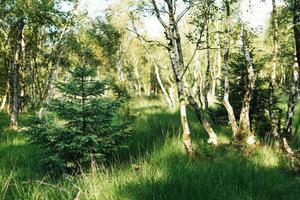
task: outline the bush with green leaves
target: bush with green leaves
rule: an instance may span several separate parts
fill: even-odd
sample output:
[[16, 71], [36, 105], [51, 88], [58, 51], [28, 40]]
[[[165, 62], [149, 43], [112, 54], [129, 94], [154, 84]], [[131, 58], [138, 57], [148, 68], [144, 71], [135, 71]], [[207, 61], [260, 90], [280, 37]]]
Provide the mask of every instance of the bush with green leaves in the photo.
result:
[[118, 88], [110, 87], [107, 81], [98, 81], [92, 78], [96, 76], [96, 68], [88, 66], [78, 66], [70, 72], [70, 78], [65, 82], [59, 82], [56, 87], [59, 90], [58, 97], [53, 99], [48, 106], [49, 110], [51, 114], [42, 119], [36, 119], [29, 131], [28, 131], [30, 139], [35, 143], [42, 147], [45, 151], [44, 163], [54, 172], [72, 173], [77, 172], [82, 169], [88, 169], [92, 162], [102, 163], [108, 161], [114, 152], [123, 146], [124, 142], [130, 131], [131, 118], [120, 111], [128, 99], [127, 93]]

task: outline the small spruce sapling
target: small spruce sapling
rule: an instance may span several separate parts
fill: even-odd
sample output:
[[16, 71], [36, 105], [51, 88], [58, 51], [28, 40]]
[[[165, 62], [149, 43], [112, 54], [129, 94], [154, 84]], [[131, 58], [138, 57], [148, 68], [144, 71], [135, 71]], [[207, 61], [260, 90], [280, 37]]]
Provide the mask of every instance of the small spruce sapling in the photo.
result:
[[58, 120], [54, 120], [54, 117], [37, 121], [31, 128], [29, 132], [30, 139], [34, 142], [43, 147], [47, 154], [44, 160], [51, 169], [55, 172], [78, 172], [79, 169], [88, 169], [93, 161], [102, 163], [109, 160], [113, 153], [121, 147], [130, 131], [130, 118], [119, 120], [117, 116], [122, 105], [129, 99], [125, 92], [115, 91], [110, 98], [104, 96], [105, 91], [108, 91], [109, 85], [107, 81], [98, 81], [93, 78], [96, 76], [96, 68], [91, 66], [76, 66], [70, 73], [70, 78], [65, 82], [60, 82], [56, 85], [59, 92], [59, 98], [52, 99], [49, 105], [49, 110], [53, 112]]

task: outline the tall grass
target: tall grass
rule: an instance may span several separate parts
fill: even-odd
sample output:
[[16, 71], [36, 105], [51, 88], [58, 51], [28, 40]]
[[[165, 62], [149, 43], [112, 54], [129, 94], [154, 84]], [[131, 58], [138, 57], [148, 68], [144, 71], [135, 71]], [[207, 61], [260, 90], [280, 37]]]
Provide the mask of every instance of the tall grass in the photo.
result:
[[[231, 147], [225, 147], [213, 148], [206, 144], [206, 132], [200, 127], [195, 115], [189, 110], [190, 123], [197, 154], [194, 159], [189, 159], [186, 155], [180, 137], [180, 124], [178, 118], [178, 110], [168, 110], [157, 100], [134, 100], [133, 107], [137, 120], [135, 124], [135, 131], [128, 142], [128, 148], [124, 149], [115, 155], [109, 167], [99, 165], [96, 170], [73, 176], [65, 176], [58, 178], [50, 177], [39, 165], [39, 157], [40, 149], [27, 141], [26, 137], [19, 133], [13, 132], [5, 129], [8, 125], [8, 120], [5, 114], [1, 113], [0, 138], [0, 199], [58, 199], [73, 199], [77, 196], [81, 199], [115, 200], [120, 199], [136, 200], [161, 199], [169, 200], [178, 199], [182, 200], [187, 199], [242, 199], [300, 199], [300, 179], [296, 177], [287, 170], [287, 163], [285, 158], [268, 146], [262, 146], [247, 156], [238, 150]], [[229, 140], [230, 134], [229, 129], [221, 124], [215, 124], [218, 135], [225, 141]], [[25, 116], [22, 123], [26, 123]]]

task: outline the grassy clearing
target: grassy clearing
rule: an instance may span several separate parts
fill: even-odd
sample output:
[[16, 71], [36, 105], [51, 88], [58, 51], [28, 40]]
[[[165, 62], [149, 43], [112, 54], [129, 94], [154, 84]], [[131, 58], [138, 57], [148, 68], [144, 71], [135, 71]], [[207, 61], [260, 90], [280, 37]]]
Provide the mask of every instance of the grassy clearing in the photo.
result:
[[[287, 162], [279, 153], [266, 146], [262, 146], [247, 156], [232, 148], [221, 148], [213, 149], [207, 145], [205, 132], [200, 128], [195, 116], [190, 112], [191, 123], [190, 123], [198, 153], [195, 159], [190, 159], [186, 157], [180, 138], [180, 125], [178, 119], [178, 111], [170, 111], [163, 107], [159, 101], [140, 100], [138, 105], [133, 106], [137, 117], [135, 132], [130, 139], [128, 145], [130, 147], [116, 154], [110, 167], [99, 167], [96, 171], [75, 176], [64, 176], [60, 178], [50, 178], [39, 166], [39, 157], [40, 149], [29, 143], [21, 133], [16, 133], [5, 129], [8, 125], [8, 119], [5, 114], [1, 113], [0, 136], [0, 199], [58, 199], [74, 199], [78, 195], [83, 199], [97, 199], [101, 200], [112, 199], [144, 200], [151, 199], [160, 200], [181, 199], [263, 199], [299, 199], [300, 193], [300, 179], [287, 172]], [[228, 128], [220, 124], [215, 124], [218, 135], [225, 141], [229, 140], [230, 134]], [[20, 124], [26, 124], [25, 116]]]

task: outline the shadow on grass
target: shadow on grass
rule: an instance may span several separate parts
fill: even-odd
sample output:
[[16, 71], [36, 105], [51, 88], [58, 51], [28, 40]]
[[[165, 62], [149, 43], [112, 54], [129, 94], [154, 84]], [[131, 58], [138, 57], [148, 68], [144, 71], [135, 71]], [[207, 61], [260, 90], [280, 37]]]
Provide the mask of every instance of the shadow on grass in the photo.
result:
[[[182, 149], [178, 151], [176, 148], [181, 147], [182, 144], [173, 145], [168, 142], [173, 139], [180, 143], [181, 130], [178, 111], [171, 112], [160, 107], [150, 107], [149, 112], [143, 112], [143, 115], [139, 116], [136, 131], [137, 134], [132, 136], [128, 151], [120, 152], [119, 156], [122, 158], [127, 155], [131, 155], [133, 159], [138, 158], [145, 158], [146, 165], [151, 166], [150, 169], [143, 169], [144, 165], [140, 163], [140, 168], [134, 179], [118, 186], [117, 190], [119, 194], [120, 199], [144, 200], [151, 199], [159, 200], [178, 199], [182, 200], [187, 199], [191, 200], [206, 199], [283, 199], [299, 199], [300, 193], [300, 180], [295, 178], [290, 174], [285, 171], [285, 164], [278, 163], [274, 162], [274, 165], [265, 165], [264, 162], [269, 162], [268, 159], [275, 159], [276, 155], [267, 156], [263, 155], [263, 160], [254, 161], [260, 156], [256, 155], [246, 156], [234, 148], [224, 149], [220, 148], [214, 149], [209, 146], [206, 142], [207, 136], [205, 130], [200, 126], [194, 113], [189, 109], [188, 115], [194, 143], [198, 145], [198, 149], [199, 155], [195, 160], [190, 160]], [[215, 128], [219, 137], [230, 138], [231, 134], [230, 127], [224, 125], [224, 123], [219, 123]], [[164, 155], [158, 155], [160, 151]]]
[[256, 165], [240, 153], [233, 150], [227, 151], [217, 150], [209, 157], [202, 155], [194, 160], [188, 159], [184, 153], [171, 151], [158, 163], [152, 163], [152, 169], [143, 171], [143, 167], [135, 180], [118, 187], [120, 199], [124, 198], [134, 200], [146, 200], [150, 199], [161, 200], [177, 200], [221, 199], [263, 199], [299, 199], [300, 191], [300, 180], [295, 180], [291, 175], [287, 175], [278, 168], [270, 167], [265, 167]]
[[[21, 195], [26, 194], [27, 186], [27, 182], [33, 181], [36, 179], [41, 179], [44, 177], [43, 172], [39, 164], [40, 162], [39, 157], [40, 149], [36, 146], [27, 141], [27, 137], [23, 135], [23, 134], [8, 128], [9, 124], [9, 116], [5, 113], [0, 113], [1, 124], [0, 125], [0, 186], [3, 190], [0, 190], [0, 199], [27, 199]], [[21, 116], [19, 121], [21, 128], [26, 122], [26, 116]]]
[[[164, 144], [167, 139], [172, 138], [180, 138], [182, 133], [180, 119], [180, 114], [178, 110], [171, 110], [167, 108], [158, 105], [154, 105], [150, 106], [144, 105], [134, 110], [135, 113], [137, 113], [137, 120], [135, 124], [135, 129], [129, 140], [127, 144], [128, 148], [120, 151], [115, 155], [115, 160], [112, 162], [120, 163], [129, 161], [129, 160], [143, 157], [149, 154]], [[202, 126], [199, 122], [194, 112], [191, 108], [188, 108], [188, 116], [190, 128], [194, 144], [199, 145], [206, 143], [208, 136], [206, 132]], [[223, 126], [221, 122], [217, 125], [219, 126], [215, 126], [218, 136], [225, 138], [230, 138], [231, 131], [229, 127]]]

